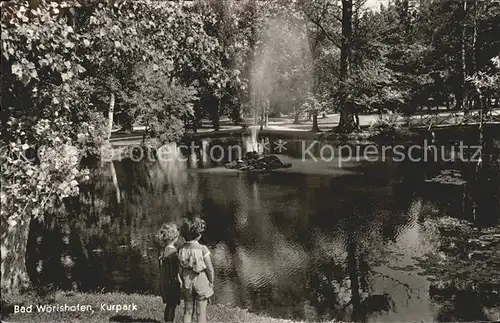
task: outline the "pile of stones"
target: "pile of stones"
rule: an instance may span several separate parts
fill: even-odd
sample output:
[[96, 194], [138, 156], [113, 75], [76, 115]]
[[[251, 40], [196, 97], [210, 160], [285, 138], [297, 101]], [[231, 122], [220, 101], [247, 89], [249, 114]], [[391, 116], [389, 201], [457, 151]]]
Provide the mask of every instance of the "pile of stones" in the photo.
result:
[[242, 159], [239, 159], [225, 164], [225, 167], [229, 169], [235, 169], [243, 171], [254, 170], [271, 170], [283, 168], [288, 168], [292, 165], [288, 163], [284, 163], [275, 155], [259, 155], [256, 151], [246, 152]]

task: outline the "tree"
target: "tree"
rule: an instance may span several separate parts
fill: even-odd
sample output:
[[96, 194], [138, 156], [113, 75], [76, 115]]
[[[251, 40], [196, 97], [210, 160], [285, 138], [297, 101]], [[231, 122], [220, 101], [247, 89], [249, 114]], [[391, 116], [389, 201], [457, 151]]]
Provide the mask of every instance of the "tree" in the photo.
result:
[[[228, 81], [237, 80], [237, 75], [222, 68], [220, 47], [217, 40], [205, 32], [207, 17], [182, 3], [141, 0], [116, 2], [92, 1], [83, 6], [70, 2], [49, 2], [43, 0], [36, 2], [14, 2], [2, 10], [2, 121], [2, 186], [1, 190], [2, 208], [2, 256], [2, 290], [8, 292], [29, 284], [24, 259], [30, 220], [44, 217], [51, 209], [60, 206], [68, 196], [77, 195], [80, 182], [85, 180], [88, 166], [100, 157], [101, 147], [109, 138], [116, 104], [127, 113], [133, 113], [141, 120], [150, 120], [149, 134], [161, 140], [173, 139], [184, 131], [182, 118], [189, 114], [194, 95], [204, 92], [215, 93], [219, 98]], [[150, 67], [162, 64], [162, 74], [147, 78], [137, 73], [131, 78], [139, 63]], [[137, 103], [139, 99], [147, 104], [138, 111], [138, 104], [131, 107], [123, 103]], [[27, 154], [37, 152], [33, 158], [26, 158]], [[159, 84], [167, 86], [160, 89]]]
[[309, 93], [309, 95], [302, 107], [302, 110], [308, 112], [311, 116], [312, 114], [313, 123], [312, 128], [312, 132], [318, 132], [320, 131], [318, 123], [318, 114], [325, 111], [325, 106], [324, 102], [320, 101], [321, 99], [311, 93]]
[[245, 80], [241, 78], [241, 71], [244, 67], [243, 58], [247, 49], [246, 27], [240, 27], [239, 23], [242, 18], [243, 12], [240, 6], [227, 1], [217, 1], [208, 0], [195, 3], [190, 9], [192, 13], [197, 15], [202, 23], [200, 34], [204, 35], [212, 45], [208, 51], [199, 53], [199, 57], [191, 56], [189, 60], [184, 62], [189, 64], [180, 77], [186, 84], [195, 84], [198, 91], [199, 100], [195, 104], [193, 117], [191, 121], [191, 128], [196, 132], [202, 118], [207, 117], [211, 120], [215, 130], [219, 130], [219, 121], [221, 116], [229, 115], [233, 117], [234, 121], [239, 121], [241, 104], [240, 98], [244, 93], [246, 86]]
[[417, 8], [413, 25], [414, 33], [413, 38], [415, 42], [428, 47], [429, 49], [423, 59], [428, 66], [430, 75], [434, 80], [429, 89], [438, 102], [450, 106], [449, 93], [454, 93], [455, 109], [468, 109], [474, 106], [478, 100], [478, 96], [473, 90], [467, 80], [471, 76], [478, 70], [489, 64], [489, 60], [497, 54], [493, 48], [498, 45], [498, 14], [500, 7], [497, 1], [486, 2], [478, 1], [443, 2], [435, 1], [423, 1]]
[[479, 96], [483, 99], [480, 103], [482, 109], [487, 110], [491, 109], [491, 97], [495, 96], [498, 103], [498, 93], [500, 93], [500, 56], [491, 59], [491, 65], [484, 67], [484, 70], [478, 71], [473, 75], [465, 80], [470, 83], [472, 87]]
[[223, 91], [220, 100], [220, 108], [219, 115], [228, 115], [233, 121], [237, 123], [241, 121], [241, 103], [246, 91], [246, 80], [241, 80], [241, 72], [251, 63], [245, 60], [253, 50], [251, 43], [252, 31], [250, 30], [253, 26], [253, 11], [247, 12], [246, 6], [227, 0], [219, 1], [209, 0], [205, 10], [213, 11], [215, 19], [208, 27], [210, 34], [215, 36], [218, 39], [222, 49], [222, 54], [221, 59], [223, 68], [234, 75]]
[[352, 50], [351, 46], [352, 40], [353, 5], [353, 0], [342, 0], [342, 14], [341, 23], [342, 27], [340, 53], [340, 75], [339, 79], [340, 85], [340, 98], [339, 103], [341, 107], [339, 124], [336, 130], [343, 132], [350, 132], [359, 126], [355, 124], [354, 115], [354, 110], [352, 104], [350, 103], [346, 94], [345, 83], [346, 82], [350, 72], [349, 67], [352, 57]]
[[131, 108], [131, 113], [136, 121], [146, 127], [143, 133], [143, 145], [147, 136], [156, 142], [148, 144], [157, 147], [166, 143], [177, 141], [183, 133], [184, 125], [184, 120], [193, 116], [193, 102], [197, 101], [196, 90], [192, 87], [186, 87], [169, 81], [168, 74], [165, 70], [165, 67], [161, 67], [155, 64], [151, 65], [146, 65], [140, 64], [136, 67], [133, 77], [135, 88], [130, 95], [128, 102]]
[[316, 1], [302, 1], [302, 7], [304, 12], [307, 17], [308, 21], [312, 26], [311, 29], [321, 38], [327, 41], [341, 52], [337, 55], [336, 50], [329, 50], [334, 53], [333, 58], [337, 61], [339, 66], [336, 71], [330, 73], [330, 83], [333, 76], [337, 81], [336, 86], [330, 88], [340, 108], [340, 120], [336, 130], [342, 132], [349, 132], [358, 128], [355, 116], [356, 112], [347, 92], [347, 83], [350, 76], [355, 73], [354, 69], [360, 67], [362, 64], [363, 51], [373, 51], [365, 40], [368, 40], [362, 36], [368, 29], [365, 28], [365, 22], [368, 16], [363, 11], [363, 7], [366, 1], [362, 0], [343, 0], [339, 1], [321, 0]]
[[2, 245], [2, 292], [9, 293], [26, 287], [28, 283], [25, 260], [25, 255], [30, 219], [42, 217], [47, 208], [59, 204], [64, 198], [78, 193], [78, 183], [88, 174], [77, 166], [85, 155], [94, 153], [100, 138], [104, 138], [104, 129], [89, 99], [90, 89], [88, 81], [77, 77], [85, 72], [81, 51], [85, 53], [86, 36], [76, 33], [74, 29], [66, 23], [66, 6], [55, 3], [49, 4], [42, 2], [36, 7], [30, 7], [28, 3], [12, 3], [9, 8], [2, 10], [2, 134], [1, 141], [2, 185], [1, 189]]

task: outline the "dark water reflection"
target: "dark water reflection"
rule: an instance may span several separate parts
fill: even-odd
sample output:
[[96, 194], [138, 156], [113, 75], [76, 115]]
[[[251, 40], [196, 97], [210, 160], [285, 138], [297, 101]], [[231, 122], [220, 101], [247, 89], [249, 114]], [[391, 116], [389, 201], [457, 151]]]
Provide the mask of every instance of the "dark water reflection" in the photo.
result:
[[[234, 305], [277, 317], [306, 319], [313, 321], [333, 318], [358, 321], [434, 321], [442, 318], [442, 309], [429, 295], [430, 282], [423, 276], [414, 259], [436, 249], [439, 237], [438, 231], [426, 225], [421, 215], [427, 212], [441, 214], [446, 211], [433, 209], [415, 192], [422, 184], [421, 166], [384, 163], [350, 163], [340, 168], [333, 162], [324, 163], [283, 157], [294, 163], [292, 169], [267, 173], [234, 172], [203, 162], [133, 162], [129, 160], [102, 165], [92, 184], [86, 187], [68, 222], [59, 222], [46, 237], [66, 237], [66, 245], [59, 252], [62, 259], [73, 250], [82, 250], [78, 255], [72, 254], [69, 278], [61, 287], [78, 289], [151, 293], [158, 293], [157, 247], [154, 236], [164, 221], [180, 221], [187, 211], [198, 211], [205, 217], [209, 229], [202, 239], [211, 250], [216, 270], [216, 302]], [[54, 278], [38, 277], [43, 282]], [[50, 267], [48, 260], [44, 259], [45, 266]]]

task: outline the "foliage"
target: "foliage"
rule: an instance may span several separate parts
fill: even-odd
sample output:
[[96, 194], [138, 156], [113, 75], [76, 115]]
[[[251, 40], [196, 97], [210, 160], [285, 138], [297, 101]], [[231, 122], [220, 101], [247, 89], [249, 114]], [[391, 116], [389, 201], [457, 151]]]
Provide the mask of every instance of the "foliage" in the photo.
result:
[[315, 96], [311, 93], [309, 93], [307, 98], [303, 104], [302, 105], [301, 111], [318, 114], [322, 112], [326, 111], [326, 103], [323, 98], [316, 96]]
[[[175, 139], [183, 130], [183, 117], [192, 115], [191, 106], [195, 93], [206, 92], [220, 97], [229, 82], [240, 84], [237, 71], [224, 69], [221, 62], [222, 50], [217, 38], [206, 34], [206, 22], [215, 19], [213, 15], [207, 15], [181, 3], [150, 1], [117, 1], [110, 4], [97, 1], [90, 2], [83, 7], [68, 2], [58, 3], [41, 1], [36, 8], [26, 3], [17, 3], [2, 11], [2, 105], [6, 108], [2, 112], [2, 140], [4, 146], [32, 146], [36, 149], [45, 146], [55, 149], [63, 145], [74, 146], [78, 154], [85, 155], [90, 151], [95, 154], [104, 137], [104, 118], [97, 116], [108, 111], [108, 93], [115, 93], [120, 106], [134, 105], [127, 113], [135, 114], [140, 122], [149, 119], [151, 131], [163, 140]], [[41, 160], [34, 163], [14, 160], [3, 155], [4, 167], [13, 178], [3, 177], [6, 182], [15, 182], [22, 186], [27, 179], [22, 179], [11, 169], [23, 164], [27, 171], [33, 167], [41, 170]], [[131, 78], [132, 71], [137, 71], [139, 62], [148, 62], [151, 67], [156, 62], [164, 67], [161, 75], [137, 73]], [[41, 192], [53, 192], [44, 183], [40, 183]], [[68, 170], [78, 167], [78, 162], [71, 161], [67, 166]], [[145, 103], [145, 107], [138, 108], [138, 102]], [[56, 186], [63, 183], [49, 182]], [[63, 172], [64, 167], [57, 169]]]
[[89, 103], [87, 94], [91, 91], [87, 82], [78, 78], [85, 70], [82, 57], [78, 51], [79, 44], [85, 43], [85, 37], [75, 33], [73, 28], [67, 25], [63, 10], [65, 6], [54, 3], [49, 4], [43, 3], [36, 9], [29, 9], [28, 4], [22, 3], [2, 11], [2, 104], [4, 108], [2, 112], [2, 190], [2, 219], [12, 224], [19, 220], [26, 221], [26, 215], [38, 216], [43, 215], [44, 208], [67, 196], [78, 193], [78, 181], [86, 175], [77, 168], [81, 158], [92, 150], [101, 134], [100, 122], [90, 123], [96, 119], [91, 109], [82, 109]]
[[[11, 264], [23, 267], [27, 224], [32, 217], [42, 217], [46, 211], [62, 203], [65, 198], [79, 194], [78, 184], [86, 178], [89, 161], [98, 158], [99, 150], [108, 136], [106, 115], [114, 109], [109, 97], [116, 98], [119, 111], [136, 116], [139, 122], [148, 121], [149, 134], [162, 142], [176, 139], [184, 130], [184, 118], [192, 114], [192, 105], [200, 92], [221, 98], [229, 83], [237, 87], [240, 83], [237, 70], [225, 68], [222, 63], [224, 53], [216, 37], [207, 34], [207, 25], [215, 17], [183, 3], [141, 0], [115, 2], [91, 1], [81, 5], [71, 2], [12, 2], [2, 9], [2, 136], [1, 140], [2, 186], [2, 226], [9, 226], [9, 230], [2, 230], [2, 242], [6, 241], [11, 233], [17, 236], [16, 244], [9, 247], [9, 254], [18, 256], [20, 262]], [[2, 281], [10, 281], [4, 268], [2, 263]], [[152, 71], [150, 67], [162, 65], [162, 70]], [[144, 64], [148, 67], [141, 73], [139, 64]]]
[[497, 249], [500, 242], [499, 226], [483, 229], [474, 228], [469, 222], [446, 217], [435, 220], [426, 221], [425, 225], [437, 228], [441, 232], [441, 237], [438, 242], [439, 246], [436, 250], [430, 252], [418, 260], [421, 266], [433, 282], [431, 289], [434, 293], [439, 292], [445, 292], [452, 295], [458, 291], [468, 291], [481, 296], [486, 300], [498, 304], [498, 290], [500, 282], [495, 272], [500, 262], [500, 254]]
[[146, 126], [145, 135], [158, 140], [160, 144], [176, 141], [182, 135], [184, 125], [182, 121], [193, 115], [193, 103], [196, 99], [196, 92], [193, 87], [187, 87], [174, 83], [169, 82], [166, 73], [163, 68], [156, 65], [150, 66], [139, 65], [134, 72], [133, 77], [135, 88], [127, 102], [131, 105], [131, 113], [137, 122]]
[[386, 109], [395, 110], [403, 104], [404, 97], [408, 94], [401, 88], [394, 72], [389, 69], [382, 63], [378, 61], [371, 61], [364, 64], [364, 67], [358, 70], [356, 74], [352, 75], [347, 81], [347, 91], [354, 99], [359, 110], [367, 110], [378, 109], [376, 110]]
[[227, 115], [235, 122], [241, 121], [241, 101], [248, 95], [247, 90], [248, 76], [245, 72], [251, 68], [251, 62], [249, 56], [253, 50], [252, 41], [253, 33], [252, 35], [253, 22], [252, 11], [247, 11], [246, 5], [241, 5], [233, 1], [225, 0], [215, 1], [211, 0], [204, 3], [203, 11], [211, 13], [213, 18], [206, 24], [209, 34], [217, 38], [221, 47], [221, 63], [224, 70], [232, 75], [221, 92], [218, 113], [220, 116]]
[[[478, 102], [474, 82], [467, 84], [465, 80], [481, 79], [486, 88], [493, 86], [494, 78], [487, 78], [486, 75], [492, 76], [489, 60], [498, 54], [498, 18], [499, 2], [468, 1], [464, 7], [464, 1], [422, 1], [406, 0], [390, 2], [376, 11], [365, 10], [362, 6], [363, 1], [353, 1], [352, 38], [350, 44], [352, 54], [349, 63], [349, 79], [342, 79], [340, 72], [342, 19], [344, 1], [331, 0], [300, 1], [300, 6], [309, 24], [309, 37], [315, 52], [315, 72], [314, 76], [316, 87], [329, 91], [333, 102], [341, 102], [341, 94], [353, 96], [359, 107], [370, 110], [383, 107], [411, 114], [423, 106], [434, 106], [445, 105], [449, 107], [454, 100], [457, 107], [462, 108], [461, 97], [469, 97], [465, 105], [470, 106]], [[486, 91], [484, 95], [487, 99], [496, 95], [495, 91]]]
[[483, 95], [489, 95], [500, 92], [500, 55], [491, 59], [491, 66], [488, 66], [488, 71], [478, 71], [473, 75], [467, 79], [471, 84], [474, 89], [479, 93]]
[[400, 118], [399, 114], [388, 111], [389, 112], [379, 115], [376, 121], [371, 125], [372, 131], [387, 130], [392, 130], [400, 128], [401, 119]]
[[[121, 76], [121, 86], [117, 89], [125, 92], [124, 99], [118, 102], [128, 109], [126, 96], [130, 96], [129, 90], [134, 91], [134, 83], [128, 81], [135, 65], [141, 62], [151, 61], [158, 66], [165, 66], [164, 75], [170, 81], [174, 80], [181, 85], [194, 87], [200, 97], [207, 96], [213, 96], [218, 99], [222, 97], [229, 85], [237, 88], [241, 83], [238, 70], [224, 66], [224, 59], [228, 55], [216, 35], [211, 34], [211, 26], [217, 22], [214, 12], [203, 7], [193, 6], [183, 2], [133, 1], [125, 1], [99, 15], [92, 16], [90, 21], [95, 23], [90, 28], [94, 30], [99, 30], [99, 36], [94, 47], [99, 49], [110, 49], [111, 56], [117, 46], [125, 53], [115, 59], [115, 64], [110, 64], [104, 61], [99, 65], [99, 71], [103, 70], [114, 76]], [[202, 116], [212, 107], [205, 106]], [[126, 73], [116, 73], [121, 69]], [[107, 33], [110, 28], [113, 32]], [[112, 18], [103, 18], [108, 16]]]

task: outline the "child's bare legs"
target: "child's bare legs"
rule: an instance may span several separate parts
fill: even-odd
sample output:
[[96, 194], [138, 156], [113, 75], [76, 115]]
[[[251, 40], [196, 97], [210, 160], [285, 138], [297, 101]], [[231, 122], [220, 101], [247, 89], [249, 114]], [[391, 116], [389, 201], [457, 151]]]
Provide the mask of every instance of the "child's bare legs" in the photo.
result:
[[175, 316], [175, 314], [176, 306], [171, 306], [167, 304], [165, 308], [164, 314], [164, 318], [165, 322], [174, 322]]
[[205, 323], [207, 322], [206, 313], [207, 305], [207, 301], [206, 299], [204, 300], [197, 300], [196, 303], [196, 307], [197, 323]]
[[194, 300], [185, 300], [184, 303], [184, 308], [183, 323], [191, 323], [194, 310]]

